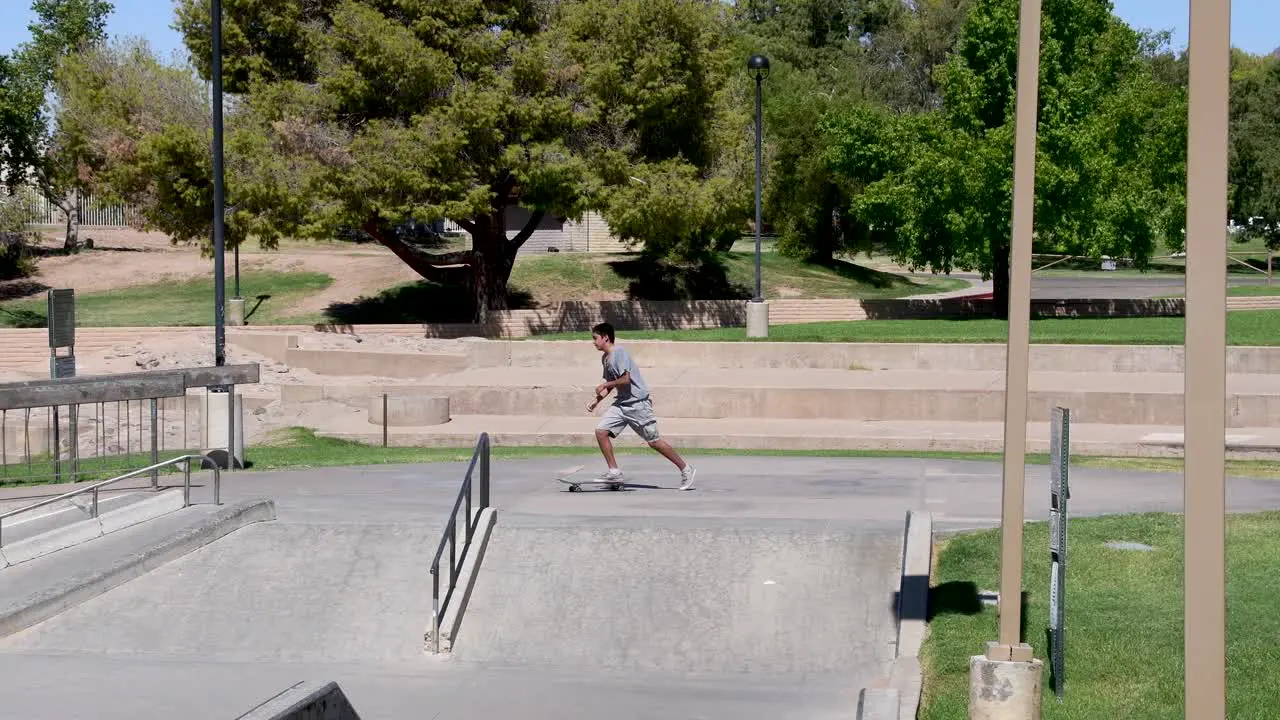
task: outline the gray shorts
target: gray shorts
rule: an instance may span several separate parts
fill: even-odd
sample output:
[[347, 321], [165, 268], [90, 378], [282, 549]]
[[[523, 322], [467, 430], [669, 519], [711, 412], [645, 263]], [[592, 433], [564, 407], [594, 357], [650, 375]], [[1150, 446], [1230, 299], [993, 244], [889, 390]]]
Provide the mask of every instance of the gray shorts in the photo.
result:
[[653, 412], [653, 407], [651, 398], [621, 405], [611, 405], [601, 418], [597, 428], [606, 430], [611, 437], [617, 437], [625, 427], [630, 427], [642, 438], [647, 442], [656, 442], [660, 437], [656, 417]]

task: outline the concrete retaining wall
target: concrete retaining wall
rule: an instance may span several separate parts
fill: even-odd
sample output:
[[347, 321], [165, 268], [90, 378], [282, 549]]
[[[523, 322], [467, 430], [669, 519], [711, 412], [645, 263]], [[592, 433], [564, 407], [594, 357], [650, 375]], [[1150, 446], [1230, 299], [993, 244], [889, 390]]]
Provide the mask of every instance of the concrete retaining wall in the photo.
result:
[[[904, 387], [748, 387], [742, 388], [654, 385], [651, 389], [664, 417], [697, 418], [769, 418], [900, 421], [1000, 422], [1004, 416], [1003, 389], [970, 390]], [[370, 393], [391, 392], [447, 396], [451, 415], [572, 416], [582, 413], [584, 390], [565, 387], [463, 386], [419, 384], [385, 388], [362, 385], [288, 385], [280, 387], [284, 402], [311, 402], [329, 399], [367, 410]], [[1047, 422], [1054, 405], [1070, 407], [1077, 423], [1180, 425], [1183, 420], [1183, 397], [1180, 392], [1030, 391], [1027, 414], [1029, 422]], [[1229, 394], [1224, 405], [1228, 427], [1269, 427], [1280, 414], [1280, 395]]]

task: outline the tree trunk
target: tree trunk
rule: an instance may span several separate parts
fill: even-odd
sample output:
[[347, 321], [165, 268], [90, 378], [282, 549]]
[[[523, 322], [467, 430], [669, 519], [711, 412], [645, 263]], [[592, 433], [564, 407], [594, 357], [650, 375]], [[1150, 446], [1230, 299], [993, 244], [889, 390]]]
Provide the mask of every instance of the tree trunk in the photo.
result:
[[474, 321], [482, 324], [490, 321], [494, 315], [508, 309], [508, 284], [518, 247], [509, 242], [506, 233], [505, 207], [495, 207], [489, 216], [475, 219], [472, 237], [472, 247], [471, 282], [475, 306], [474, 311]]
[[1010, 305], [1009, 301], [1010, 283], [1010, 253], [1011, 249], [1005, 242], [993, 246], [993, 318], [1008, 320]]
[[73, 190], [63, 196], [63, 203], [60, 208], [64, 211], [66, 222], [64, 240], [64, 250], [75, 250], [80, 246], [78, 235], [80, 220], [78, 191]]
[[808, 261], [815, 264], [830, 265], [833, 260], [836, 247], [839, 243], [838, 230], [835, 221], [839, 198], [837, 188], [829, 182], [825, 188], [822, 200], [817, 213], [817, 220], [814, 230], [814, 237], [809, 249]]

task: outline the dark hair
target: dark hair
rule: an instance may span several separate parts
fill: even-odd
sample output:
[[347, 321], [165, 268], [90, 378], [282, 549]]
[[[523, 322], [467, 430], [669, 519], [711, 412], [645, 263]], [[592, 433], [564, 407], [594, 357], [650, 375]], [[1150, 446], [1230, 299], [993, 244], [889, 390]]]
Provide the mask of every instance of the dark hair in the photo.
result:
[[597, 335], [602, 337], [606, 337], [611, 343], [615, 342], [615, 328], [609, 323], [603, 322], [596, 325], [592, 328], [593, 335]]

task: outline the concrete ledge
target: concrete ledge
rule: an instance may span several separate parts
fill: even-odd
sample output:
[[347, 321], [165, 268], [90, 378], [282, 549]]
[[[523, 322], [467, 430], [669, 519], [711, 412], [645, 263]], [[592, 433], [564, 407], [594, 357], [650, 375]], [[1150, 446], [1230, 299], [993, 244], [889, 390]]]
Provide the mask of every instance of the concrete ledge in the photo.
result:
[[908, 511], [904, 540], [902, 570], [898, 603], [898, 616], [897, 657], [917, 658], [927, 630], [927, 626], [933, 541], [933, 518], [930, 512]]
[[227, 329], [226, 338], [228, 343], [248, 350], [281, 363], [288, 363], [288, 352], [298, 346], [298, 336], [294, 334], [285, 334], [278, 332], [251, 332]]
[[468, 368], [469, 362], [467, 355], [438, 353], [337, 350], [303, 349], [292, 348], [286, 352], [286, 364], [292, 367], [307, 369], [319, 375], [354, 376], [369, 376], [393, 378], [418, 378], [440, 373], [457, 372]]
[[24, 562], [83, 543], [183, 508], [183, 498], [181, 489], [170, 489], [140, 501], [129, 504], [120, 509], [101, 513], [101, 498], [99, 516], [78, 521], [17, 542], [0, 547], [0, 567], [6, 567]]
[[386, 407], [384, 416], [384, 395], [371, 396], [369, 403], [368, 423], [380, 426], [384, 424], [391, 427], [418, 426], [431, 426], [447, 423], [450, 418], [450, 398], [444, 395], [418, 394], [392, 394], [388, 393], [385, 398]]
[[[446, 607], [440, 622], [440, 652], [450, 652], [457, 637], [466, 608], [478, 574], [497, 515], [495, 508], [489, 507], [478, 512], [477, 527], [473, 536], [471, 545], [459, 571], [459, 579], [448, 607]], [[434, 653], [434, 638], [429, 626], [424, 636], [427, 652]]]
[[856, 719], [861, 720], [900, 720], [900, 703], [898, 691], [891, 688], [867, 688], [860, 691]]
[[33, 593], [6, 607], [0, 607], [0, 637], [6, 637], [49, 618], [210, 543], [248, 524], [276, 519], [274, 502], [266, 498], [241, 501], [202, 518], [182, 530], [159, 541], [147, 548], [122, 559], [108, 567], [95, 569]]
[[241, 716], [236, 720], [360, 720], [359, 715], [354, 709], [336, 682], [331, 681], [324, 683], [309, 681], [303, 681], [294, 685]]

